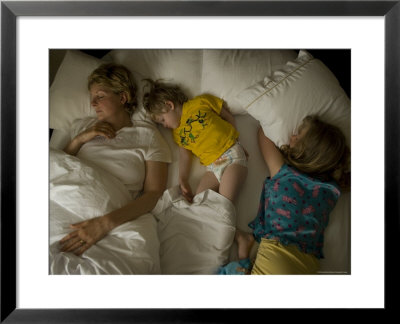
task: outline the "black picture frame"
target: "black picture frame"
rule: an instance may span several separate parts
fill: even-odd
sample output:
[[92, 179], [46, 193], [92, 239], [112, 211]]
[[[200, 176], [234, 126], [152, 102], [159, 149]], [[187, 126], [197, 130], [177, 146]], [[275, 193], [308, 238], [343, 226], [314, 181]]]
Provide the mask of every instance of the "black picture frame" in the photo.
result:
[[389, 266], [389, 262], [399, 254], [393, 239], [399, 237], [399, 161], [400, 149], [399, 145], [400, 71], [400, 0], [394, 1], [151, 1], [104, 1], [99, 2], [29, 1], [2, 1], [1, 6], [1, 239], [1, 323], [116, 323], [173, 322], [177, 323], [224, 322], [233, 322], [242, 315], [255, 319], [267, 318], [266, 310], [222, 309], [207, 310], [183, 309], [17, 309], [16, 304], [17, 297], [16, 290], [16, 161], [16, 53], [16, 20], [18, 16], [382, 16], [385, 20], [385, 188], [385, 310], [393, 310], [396, 306], [395, 299], [398, 280], [397, 267]]

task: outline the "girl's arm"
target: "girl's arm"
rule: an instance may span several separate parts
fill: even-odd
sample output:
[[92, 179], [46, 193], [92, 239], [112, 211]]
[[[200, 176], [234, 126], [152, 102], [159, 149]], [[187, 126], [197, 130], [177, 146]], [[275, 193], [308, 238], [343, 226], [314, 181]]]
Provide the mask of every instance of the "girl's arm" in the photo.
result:
[[182, 194], [187, 201], [191, 202], [193, 198], [193, 194], [190, 186], [188, 181], [191, 167], [192, 157], [192, 153], [188, 150], [182, 147], [179, 147], [179, 183], [181, 190]]
[[284, 163], [284, 159], [282, 154], [272, 141], [267, 137], [265, 136], [261, 126], [258, 131], [258, 141], [260, 150], [270, 172], [270, 176], [273, 177], [281, 168]]
[[[140, 197], [124, 206], [105, 215], [75, 224], [70, 227], [75, 230], [63, 238], [60, 242], [62, 252], [73, 252], [78, 255], [80, 255], [108, 234], [113, 229], [126, 222], [134, 220], [140, 216], [151, 211], [155, 206], [158, 200], [166, 188], [168, 167], [166, 162], [146, 161], [146, 172], [144, 184], [143, 193]], [[82, 241], [86, 243], [84, 245]]]

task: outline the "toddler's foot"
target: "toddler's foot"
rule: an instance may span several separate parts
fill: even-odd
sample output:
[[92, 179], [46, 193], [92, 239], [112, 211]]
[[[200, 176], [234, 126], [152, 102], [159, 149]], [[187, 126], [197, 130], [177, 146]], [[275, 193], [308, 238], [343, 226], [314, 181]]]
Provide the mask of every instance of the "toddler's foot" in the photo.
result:
[[237, 229], [235, 235], [235, 239], [238, 245], [238, 256], [239, 260], [245, 259], [249, 257], [250, 251], [255, 239], [251, 233], [247, 233]]

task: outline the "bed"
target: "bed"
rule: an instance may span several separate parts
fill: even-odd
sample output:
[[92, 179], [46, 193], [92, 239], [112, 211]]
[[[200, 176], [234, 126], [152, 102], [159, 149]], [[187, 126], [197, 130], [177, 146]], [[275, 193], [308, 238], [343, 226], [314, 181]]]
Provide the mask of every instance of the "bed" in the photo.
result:
[[[178, 49], [147, 49], [125, 50], [108, 50], [97, 57], [77, 50], [52, 50], [51, 57], [60, 57], [51, 71], [50, 104], [50, 239], [50, 273], [87, 274], [214, 274], [219, 266], [236, 259], [235, 228], [250, 232], [247, 225], [256, 215], [262, 183], [268, 172], [257, 146], [257, 129], [261, 126], [265, 133], [278, 145], [283, 144], [305, 115], [315, 113], [343, 130], [350, 148], [351, 140], [351, 118], [349, 81], [350, 77], [349, 61], [338, 60], [343, 51], [315, 51], [295, 50], [235, 50], [213, 49], [196, 50]], [[74, 120], [92, 115], [86, 88], [86, 79], [90, 72], [100, 64], [109, 61], [123, 64], [131, 70], [139, 87], [139, 99], [144, 78], [165, 79], [180, 84], [190, 97], [202, 93], [211, 93], [224, 99], [235, 116], [241, 142], [249, 153], [249, 172], [235, 206], [220, 195], [210, 190], [196, 196], [192, 205], [184, 201], [178, 191], [178, 149], [173, 142], [171, 132], [154, 124], [141, 109], [133, 117], [157, 129], [169, 145], [172, 155], [172, 162], [169, 167], [167, 189], [152, 212], [134, 221], [119, 227], [80, 258], [68, 253], [59, 253], [57, 241], [68, 232], [67, 225], [80, 219], [77, 215], [92, 217], [124, 204], [128, 198], [126, 190], [99, 170], [93, 169], [70, 157], [66, 157], [61, 150], [69, 138], [68, 130]], [[344, 192], [341, 196], [330, 218], [326, 232], [320, 274], [350, 274], [351, 228], [351, 192]], [[191, 187], [195, 188], [206, 168], [194, 158], [190, 179]], [[90, 203], [84, 192], [93, 179], [100, 182], [98, 186], [109, 189], [92, 193]], [[76, 183], [72, 170], [88, 170], [82, 177], [86, 180]], [[77, 200], [63, 201], [64, 190], [74, 193]], [[332, 69], [332, 61], [339, 72], [335, 74], [327, 65], [328, 60]]]

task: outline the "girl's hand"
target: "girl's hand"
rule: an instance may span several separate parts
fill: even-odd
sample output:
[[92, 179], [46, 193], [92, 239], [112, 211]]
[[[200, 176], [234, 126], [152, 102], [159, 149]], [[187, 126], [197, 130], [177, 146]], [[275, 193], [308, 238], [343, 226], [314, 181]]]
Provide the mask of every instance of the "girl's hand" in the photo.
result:
[[106, 122], [100, 121], [96, 123], [96, 124], [82, 132], [77, 137], [80, 143], [84, 144], [92, 139], [97, 136], [100, 136], [108, 138], [113, 138], [116, 136], [115, 131], [111, 125], [112, 124], [110, 124]]
[[60, 242], [62, 252], [72, 252], [79, 256], [99, 241], [106, 236], [109, 231], [105, 224], [103, 217], [97, 217], [89, 220], [74, 224], [70, 225], [70, 226], [74, 231], [65, 236]]
[[190, 186], [188, 182], [186, 181], [180, 181], [180, 189], [182, 194], [186, 200], [190, 203], [192, 203], [193, 198], [193, 194]]

